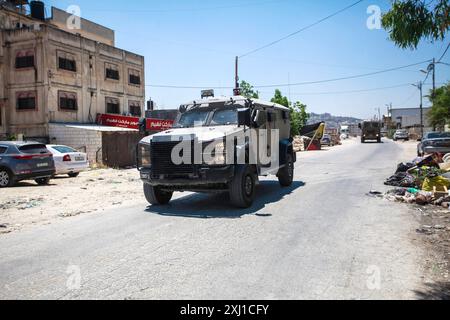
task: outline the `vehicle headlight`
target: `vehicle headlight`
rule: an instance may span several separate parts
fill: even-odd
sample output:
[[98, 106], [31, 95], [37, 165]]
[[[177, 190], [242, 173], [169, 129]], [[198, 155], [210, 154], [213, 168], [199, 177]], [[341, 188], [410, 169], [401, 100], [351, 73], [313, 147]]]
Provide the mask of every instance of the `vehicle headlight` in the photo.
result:
[[206, 165], [224, 165], [226, 162], [226, 152], [225, 143], [223, 142], [213, 142], [205, 147], [203, 155], [203, 160]]
[[151, 155], [150, 151], [151, 149], [149, 144], [147, 144], [141, 143], [143, 144], [139, 144], [138, 163], [139, 161], [138, 165], [143, 166], [150, 166], [151, 164]]

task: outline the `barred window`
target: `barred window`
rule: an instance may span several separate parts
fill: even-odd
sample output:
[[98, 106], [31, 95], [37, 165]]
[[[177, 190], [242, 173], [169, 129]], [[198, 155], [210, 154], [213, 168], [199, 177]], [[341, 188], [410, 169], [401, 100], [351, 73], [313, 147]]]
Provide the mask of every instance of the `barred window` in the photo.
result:
[[62, 52], [58, 52], [58, 68], [64, 70], [75, 72], [77, 71], [76, 62], [75, 57], [72, 55], [68, 53]]
[[21, 92], [17, 94], [17, 104], [16, 106], [17, 110], [36, 110], [36, 92]]
[[18, 69], [31, 68], [35, 66], [35, 60], [34, 51], [21, 51], [17, 53], [15, 61], [15, 68]]
[[106, 78], [108, 79], [119, 80], [120, 78], [118, 67], [117, 65], [107, 63], [106, 65], [105, 63], [105, 70]]
[[129, 84], [136, 85], [140, 85], [141, 83], [140, 71], [132, 69], [129, 69]]
[[60, 91], [59, 93], [58, 91], [59, 103], [59, 108], [60, 110], [69, 111], [77, 111], [78, 109], [77, 98], [77, 94], [75, 93], [66, 92]]
[[130, 115], [137, 117], [141, 117], [142, 113], [141, 110], [141, 106], [139, 101], [130, 101], [129, 104], [129, 111]]
[[111, 114], [120, 114], [120, 104], [119, 99], [113, 98], [106, 98], [106, 113]]

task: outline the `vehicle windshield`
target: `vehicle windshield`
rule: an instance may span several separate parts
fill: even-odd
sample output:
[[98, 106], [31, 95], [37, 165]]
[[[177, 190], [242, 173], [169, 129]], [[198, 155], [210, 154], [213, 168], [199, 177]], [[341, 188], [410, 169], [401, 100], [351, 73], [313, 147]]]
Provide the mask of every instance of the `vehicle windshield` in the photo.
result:
[[442, 133], [435, 132], [433, 133], [428, 133], [427, 135], [427, 139], [433, 139], [446, 138], [450, 138], [450, 132], [446, 132]]
[[53, 146], [52, 149], [53, 149], [60, 153], [72, 153], [77, 152], [77, 151], [69, 147], [65, 146]]
[[47, 154], [48, 152], [48, 150], [45, 145], [41, 144], [29, 144], [27, 145], [21, 146], [18, 148], [20, 151], [20, 152], [28, 154]]
[[224, 110], [219, 110], [215, 111], [212, 119], [210, 124], [211, 126], [224, 125], [228, 125], [237, 124], [238, 122], [238, 117], [237, 110], [235, 109], [226, 109]]
[[183, 113], [177, 122], [174, 126], [179, 128], [186, 127], [204, 126], [206, 123], [210, 110], [204, 110], [197, 109]]
[[203, 126], [213, 126], [232, 125], [238, 123], [238, 117], [237, 108], [233, 107], [222, 109], [200, 108], [188, 111], [182, 114], [174, 126], [176, 128], [185, 128]]
[[379, 123], [377, 122], [368, 122], [364, 123], [363, 127], [368, 129], [371, 128], [379, 128]]

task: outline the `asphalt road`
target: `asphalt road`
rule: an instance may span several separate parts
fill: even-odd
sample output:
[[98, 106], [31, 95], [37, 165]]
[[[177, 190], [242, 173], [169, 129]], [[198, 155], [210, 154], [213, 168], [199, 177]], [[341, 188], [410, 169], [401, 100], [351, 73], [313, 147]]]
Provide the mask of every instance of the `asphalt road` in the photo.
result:
[[257, 200], [253, 208], [244, 211], [231, 208], [225, 195], [178, 194], [169, 207], [148, 207], [143, 197], [136, 200], [136, 205], [119, 210], [71, 218], [54, 224], [0, 237], [0, 299], [104, 299], [399, 299], [416, 298], [415, 291], [420, 285], [422, 250], [411, 241], [411, 235], [417, 226], [413, 216], [406, 206], [366, 196], [371, 189], [384, 190], [382, 183], [392, 172], [397, 162], [404, 160], [405, 152], [403, 145], [387, 141], [382, 144], [361, 144], [355, 141], [327, 151], [300, 154], [296, 167], [295, 182], [291, 188], [281, 189], [276, 179], [263, 179], [257, 193]]

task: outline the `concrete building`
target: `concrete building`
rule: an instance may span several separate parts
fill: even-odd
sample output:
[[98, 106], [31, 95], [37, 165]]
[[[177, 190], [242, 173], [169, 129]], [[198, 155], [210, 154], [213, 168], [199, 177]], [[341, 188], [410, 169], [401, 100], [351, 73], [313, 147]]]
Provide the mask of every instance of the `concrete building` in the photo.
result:
[[43, 12], [38, 10], [44, 3], [37, 1], [30, 2], [31, 14], [21, 6], [29, 1], [21, 0], [0, 0], [0, 138], [22, 134], [29, 139], [49, 140], [49, 123], [94, 124], [97, 114], [114, 114], [140, 116], [144, 114], [145, 87], [144, 57], [115, 47], [114, 38], [114, 31], [84, 19], [79, 20], [79, 28], [74, 28], [70, 23], [72, 16], [62, 10], [51, 8], [52, 16], [45, 19]]
[[[420, 108], [403, 108], [399, 109], [390, 109], [390, 122], [398, 129], [406, 129], [418, 127], [420, 128], [421, 123], [420, 114]], [[431, 108], [423, 108], [423, 123], [425, 128], [430, 128], [431, 126], [428, 119], [428, 114]]]

